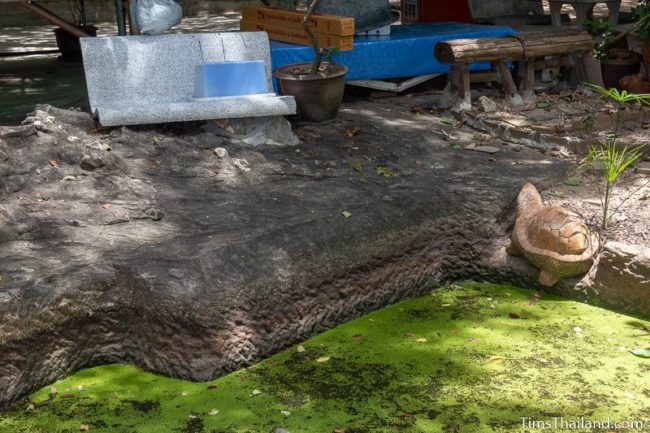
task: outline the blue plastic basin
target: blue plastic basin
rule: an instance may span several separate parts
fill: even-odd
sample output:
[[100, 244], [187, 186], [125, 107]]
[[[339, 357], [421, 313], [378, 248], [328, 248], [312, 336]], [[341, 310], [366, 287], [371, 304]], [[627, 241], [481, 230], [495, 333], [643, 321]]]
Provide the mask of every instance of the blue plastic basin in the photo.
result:
[[235, 96], [259, 94], [269, 93], [264, 62], [261, 60], [253, 60], [251, 61], [243, 61], [208, 63], [195, 66], [195, 89], [194, 94], [195, 98], [212, 97]]

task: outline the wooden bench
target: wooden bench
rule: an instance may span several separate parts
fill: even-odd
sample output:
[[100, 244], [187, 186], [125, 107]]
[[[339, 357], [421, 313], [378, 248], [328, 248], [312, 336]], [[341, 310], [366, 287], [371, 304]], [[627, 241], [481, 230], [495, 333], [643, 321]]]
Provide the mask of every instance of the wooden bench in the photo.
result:
[[[575, 69], [577, 81], [582, 83], [585, 78], [582, 56], [593, 48], [594, 41], [587, 32], [573, 31], [556, 34], [545, 32], [536, 32], [524, 33], [515, 37], [467, 39], [459, 39], [440, 42], [435, 46], [435, 55], [440, 62], [451, 65], [441, 103], [443, 107], [455, 107], [461, 110], [471, 108], [471, 101], [469, 64], [476, 62], [490, 62], [494, 71], [492, 80], [500, 82], [507, 100], [514, 104], [523, 103], [523, 97], [529, 99], [534, 98], [535, 69], [551, 66], [568, 66]], [[510, 72], [508, 61], [518, 61], [521, 76], [520, 95]]]

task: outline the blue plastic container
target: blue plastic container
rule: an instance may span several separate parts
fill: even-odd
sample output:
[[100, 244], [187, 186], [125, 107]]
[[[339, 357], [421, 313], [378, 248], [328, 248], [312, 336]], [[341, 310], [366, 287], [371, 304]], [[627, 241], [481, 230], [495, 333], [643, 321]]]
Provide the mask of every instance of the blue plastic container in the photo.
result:
[[208, 63], [195, 66], [195, 87], [194, 98], [236, 96], [269, 93], [265, 68], [263, 60], [253, 60], [251, 61], [243, 61]]

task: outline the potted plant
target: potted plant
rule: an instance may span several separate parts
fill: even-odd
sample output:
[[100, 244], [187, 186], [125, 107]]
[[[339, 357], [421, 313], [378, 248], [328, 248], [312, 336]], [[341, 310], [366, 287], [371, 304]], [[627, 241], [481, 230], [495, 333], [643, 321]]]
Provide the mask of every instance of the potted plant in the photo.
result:
[[642, 42], [642, 52], [644, 67], [645, 65], [646, 74], [650, 73], [650, 0], [645, 0], [641, 3], [632, 9], [632, 16], [636, 23], [634, 26], [634, 35], [638, 37]]
[[[583, 23], [583, 27], [595, 38], [596, 45], [592, 53], [593, 57], [599, 61], [601, 70], [602, 84], [607, 88], [618, 88], [620, 79], [626, 76], [637, 74], [639, 71], [641, 60], [641, 55], [627, 49], [627, 41], [626, 37], [630, 31], [622, 33], [616, 31], [613, 25], [603, 18], [591, 17]], [[590, 79], [595, 84], [602, 85], [597, 79]]]
[[345, 81], [344, 77], [348, 70], [346, 66], [323, 60], [325, 50], [321, 48], [317, 37], [310, 24], [312, 15], [321, 0], [315, 0], [309, 6], [302, 20], [303, 27], [309, 36], [315, 55], [314, 61], [310, 63], [300, 63], [283, 66], [275, 71], [273, 75], [277, 79], [279, 92], [284, 95], [294, 96], [296, 98], [298, 117], [301, 120], [316, 122], [322, 122], [333, 119], [336, 115], [342, 102], [345, 88]]
[[[69, 62], [77, 62], [81, 61], [81, 50], [78, 37], [61, 28], [57, 28], [54, 30], [57, 46], [61, 54], [63, 60]], [[68, 0], [68, 4], [72, 15], [72, 20], [79, 29], [91, 36], [97, 36], [97, 27], [87, 24], [87, 19], [84, 0]]]

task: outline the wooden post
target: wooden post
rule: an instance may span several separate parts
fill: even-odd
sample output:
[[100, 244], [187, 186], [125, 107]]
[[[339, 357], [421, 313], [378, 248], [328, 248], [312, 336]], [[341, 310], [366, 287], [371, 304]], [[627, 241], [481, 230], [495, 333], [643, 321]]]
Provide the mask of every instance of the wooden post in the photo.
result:
[[78, 27], [66, 21], [48, 10], [47, 9], [28, 0], [20, 0], [18, 3], [22, 6], [47, 20], [51, 23], [58, 26], [67, 32], [78, 37], [89, 37], [91, 36]]

